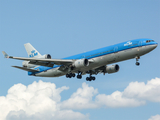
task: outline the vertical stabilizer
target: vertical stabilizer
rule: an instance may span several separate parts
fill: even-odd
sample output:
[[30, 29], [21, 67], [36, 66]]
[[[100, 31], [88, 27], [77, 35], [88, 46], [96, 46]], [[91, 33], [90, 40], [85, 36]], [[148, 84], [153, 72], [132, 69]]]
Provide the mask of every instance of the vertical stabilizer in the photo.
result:
[[30, 57], [35, 58], [37, 58], [42, 56], [30, 43], [26, 43], [25, 45], [24, 43], [24, 46], [27, 52], [28, 56], [28, 57], [32, 58]]

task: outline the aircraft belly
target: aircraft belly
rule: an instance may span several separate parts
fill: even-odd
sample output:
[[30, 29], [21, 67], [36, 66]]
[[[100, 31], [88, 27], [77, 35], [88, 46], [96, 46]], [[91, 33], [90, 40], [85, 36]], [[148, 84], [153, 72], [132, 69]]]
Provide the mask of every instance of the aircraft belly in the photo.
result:
[[121, 51], [117, 53], [116, 54], [116, 62], [125, 60], [134, 58], [139, 55], [138, 54], [137, 48], [131, 48], [133, 49], [129, 49]]
[[57, 77], [67, 74], [62, 71], [58, 70], [58, 68], [55, 68], [45, 71], [39, 73], [34, 76], [47, 77]]
[[147, 46], [142, 46], [139, 51], [139, 55], [141, 56], [148, 53], [154, 49], [154, 45], [151, 45]]

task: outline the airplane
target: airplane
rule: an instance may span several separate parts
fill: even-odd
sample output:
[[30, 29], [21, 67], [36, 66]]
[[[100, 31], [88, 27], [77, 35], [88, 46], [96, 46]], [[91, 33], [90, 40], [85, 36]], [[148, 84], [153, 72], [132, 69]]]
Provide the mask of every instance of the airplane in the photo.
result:
[[[8, 56], [7, 52], [2, 51], [3, 54], [5, 58], [8, 58], [20, 60], [24, 60], [22, 63], [22, 67], [18, 66], [11, 66], [22, 70], [28, 71], [28, 75], [30, 76], [49, 77], [59, 77], [65, 75], [66, 75], [66, 78], [71, 78], [76, 76], [77, 73], [77, 78], [80, 79], [82, 78], [82, 75], [89, 74], [89, 77], [85, 77], [87, 81], [91, 81], [97, 79], [91, 75], [96, 75], [103, 72], [104, 76], [107, 72], [109, 74], [118, 72], [120, 68], [118, 64], [114, 64], [112, 63], [115, 63], [126, 60], [132, 59], [136, 59], [136, 65], [138, 66], [140, 65], [139, 60], [141, 56], [147, 54], [158, 46], [158, 43], [151, 39], [145, 38], [142, 39], [136, 39], [106, 47], [87, 52], [86, 52], [72, 56], [61, 59], [52, 59], [50, 54], [41, 55], [33, 46], [29, 43], [24, 44], [26, 50], [29, 58]], [[108, 65], [110, 64], [114, 65]]]

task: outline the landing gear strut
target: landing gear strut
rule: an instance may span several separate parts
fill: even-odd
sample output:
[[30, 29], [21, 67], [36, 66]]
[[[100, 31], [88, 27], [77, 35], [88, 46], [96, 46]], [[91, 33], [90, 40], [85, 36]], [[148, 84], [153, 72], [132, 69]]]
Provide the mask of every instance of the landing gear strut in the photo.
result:
[[141, 64], [138, 62], [140, 58], [139, 56], [137, 57], [136, 58], [136, 65], [139, 66]]
[[81, 79], [82, 77], [82, 72], [78, 72], [77, 79]]

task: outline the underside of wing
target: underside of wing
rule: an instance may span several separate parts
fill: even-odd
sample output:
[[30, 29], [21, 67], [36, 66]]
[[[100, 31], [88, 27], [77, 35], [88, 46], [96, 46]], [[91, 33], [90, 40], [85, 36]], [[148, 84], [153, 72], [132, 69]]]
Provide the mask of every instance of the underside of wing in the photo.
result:
[[30, 61], [29, 64], [41, 65], [44, 66], [53, 67], [54, 64], [59, 65], [68, 65], [73, 63], [74, 61], [74, 60], [60, 59], [46, 59], [34, 58], [30, 58], [16, 57], [9, 56], [9, 58], [20, 60]]
[[23, 70], [31, 72], [38, 72], [40, 70], [30, 69], [25, 67], [15, 66], [11, 66], [22, 70]]

